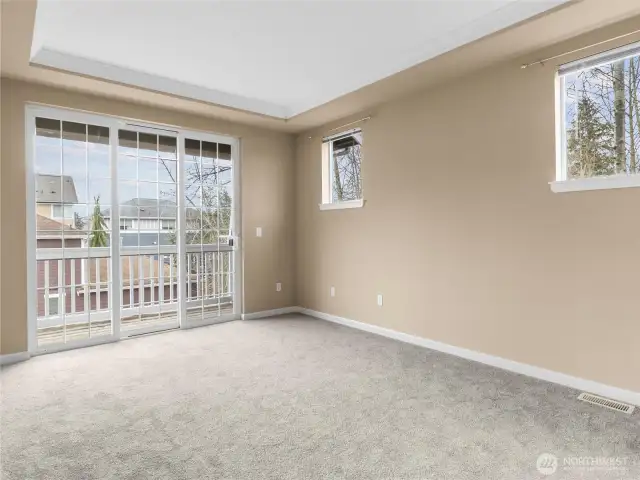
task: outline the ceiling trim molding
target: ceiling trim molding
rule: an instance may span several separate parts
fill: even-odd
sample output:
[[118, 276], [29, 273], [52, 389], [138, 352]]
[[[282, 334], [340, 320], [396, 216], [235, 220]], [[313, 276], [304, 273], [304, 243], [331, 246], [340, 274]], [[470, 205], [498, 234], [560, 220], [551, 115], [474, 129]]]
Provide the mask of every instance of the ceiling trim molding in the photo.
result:
[[283, 120], [291, 117], [290, 113], [286, 107], [268, 102], [195, 85], [127, 68], [90, 59], [44, 47], [37, 50], [31, 57], [30, 63], [35, 66], [43, 67], [131, 86], [184, 98], [251, 112]]

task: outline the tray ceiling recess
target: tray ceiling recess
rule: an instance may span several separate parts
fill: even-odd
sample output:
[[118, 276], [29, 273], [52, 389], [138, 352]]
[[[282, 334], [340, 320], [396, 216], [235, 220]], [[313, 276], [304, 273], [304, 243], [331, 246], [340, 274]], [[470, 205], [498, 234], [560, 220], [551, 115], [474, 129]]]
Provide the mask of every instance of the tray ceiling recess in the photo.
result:
[[446, 52], [558, 6], [568, 0], [483, 0], [359, 1], [330, 2], [318, 1], [213, 1], [144, 0], [136, 1], [106, 0], [39, 0], [31, 51], [31, 63], [132, 86], [282, 119], [287, 119]]

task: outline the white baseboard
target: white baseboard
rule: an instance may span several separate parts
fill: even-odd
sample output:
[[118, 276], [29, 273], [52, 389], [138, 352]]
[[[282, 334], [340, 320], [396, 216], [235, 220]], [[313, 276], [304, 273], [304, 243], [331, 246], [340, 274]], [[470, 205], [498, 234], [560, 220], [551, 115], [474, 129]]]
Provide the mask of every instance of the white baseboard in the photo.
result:
[[640, 406], [640, 393], [631, 391], [558, 372], [471, 350], [416, 336], [381, 327], [308, 309], [299, 309], [301, 313], [317, 318], [390, 338], [404, 342], [442, 352], [527, 376], [573, 388], [577, 390], [589, 392], [638, 406]]
[[300, 313], [303, 309], [300, 307], [295, 306], [291, 307], [287, 307], [278, 309], [262, 311], [252, 313], [242, 314], [242, 320], [250, 320], [270, 317], [274, 316], [287, 314], [294, 313]]
[[28, 360], [32, 356], [27, 352], [16, 352], [18, 353], [0, 355], [0, 366], [8, 365]]

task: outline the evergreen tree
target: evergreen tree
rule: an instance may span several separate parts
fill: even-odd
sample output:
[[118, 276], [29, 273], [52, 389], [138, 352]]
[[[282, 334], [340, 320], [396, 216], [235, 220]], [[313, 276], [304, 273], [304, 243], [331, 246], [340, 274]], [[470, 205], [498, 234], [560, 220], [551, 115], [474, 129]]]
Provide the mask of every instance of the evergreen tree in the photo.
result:
[[100, 197], [98, 196], [94, 198], [95, 204], [93, 212], [91, 216], [90, 223], [91, 232], [89, 242], [90, 247], [106, 247], [108, 242], [108, 238], [106, 230], [106, 223], [99, 203]]
[[568, 133], [568, 138], [567, 142], [569, 171], [571, 177], [588, 177], [614, 174], [616, 169], [615, 129], [613, 124], [604, 120], [600, 114], [598, 106], [593, 99], [587, 96], [583, 96], [578, 103], [577, 113], [574, 118]]

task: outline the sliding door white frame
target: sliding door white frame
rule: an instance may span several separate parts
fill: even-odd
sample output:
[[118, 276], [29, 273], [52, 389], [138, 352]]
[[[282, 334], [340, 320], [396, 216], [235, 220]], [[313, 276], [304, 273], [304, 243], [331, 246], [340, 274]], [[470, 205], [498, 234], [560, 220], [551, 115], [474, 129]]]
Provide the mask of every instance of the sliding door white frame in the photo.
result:
[[[121, 318], [123, 311], [120, 299], [121, 286], [120, 257], [127, 249], [120, 246], [120, 241], [113, 241], [114, 236], [119, 236], [119, 208], [112, 208], [112, 239], [110, 243], [111, 293], [110, 306], [111, 334], [38, 348], [37, 333], [38, 329], [36, 255], [37, 246], [36, 235], [36, 206], [34, 165], [35, 121], [38, 117], [105, 127], [109, 128], [109, 151], [111, 179], [111, 196], [113, 205], [118, 205], [118, 130], [126, 129], [177, 137], [177, 166], [178, 170], [177, 201], [178, 217], [177, 226], [180, 233], [177, 240], [178, 270], [178, 320], [180, 328], [188, 328], [241, 318], [243, 301], [242, 296], [242, 278], [241, 223], [240, 146], [238, 138], [204, 132], [186, 130], [179, 127], [68, 109], [30, 103], [26, 105], [25, 120], [25, 159], [26, 165], [27, 283], [28, 349], [31, 354], [46, 353], [117, 341], [130, 335], [121, 331]], [[226, 144], [231, 146], [233, 198], [231, 217], [233, 240], [233, 312], [207, 321], [189, 323], [187, 319], [186, 272], [183, 265], [188, 249], [185, 243], [186, 221], [184, 196], [185, 192], [184, 179], [185, 138]], [[145, 333], [145, 330], [136, 330], [136, 334]], [[100, 312], [102, 316], [108, 312]]]

